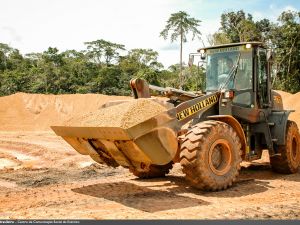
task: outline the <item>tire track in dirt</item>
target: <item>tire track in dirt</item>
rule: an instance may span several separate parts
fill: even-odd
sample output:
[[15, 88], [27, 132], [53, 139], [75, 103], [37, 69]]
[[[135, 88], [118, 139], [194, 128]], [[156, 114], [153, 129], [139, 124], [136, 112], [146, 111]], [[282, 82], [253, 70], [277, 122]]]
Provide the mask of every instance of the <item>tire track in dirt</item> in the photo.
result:
[[[299, 219], [300, 211], [300, 174], [286, 175], [279, 175], [272, 172], [268, 166], [264, 166], [255, 170], [248, 168], [242, 170], [238, 181], [230, 189], [219, 192], [203, 192], [192, 188], [185, 182], [180, 165], [176, 164], [168, 176], [161, 179], [142, 180], [135, 177], [129, 173], [127, 169], [119, 167], [115, 169], [104, 165], [89, 163], [93, 161], [87, 156], [80, 155], [53, 134], [29, 133], [19, 133], [5, 133], [0, 139], [0, 153], [15, 152], [44, 160], [40, 168], [35, 168], [35, 163], [31, 168], [13, 167], [9, 169], [0, 169], [0, 219], [107, 219], [235, 219], [255, 218], [266, 219]], [[84, 167], [79, 166], [82, 164], [89, 165]], [[19, 160], [24, 163], [22, 156]], [[58, 150], [57, 146], [61, 146]]]

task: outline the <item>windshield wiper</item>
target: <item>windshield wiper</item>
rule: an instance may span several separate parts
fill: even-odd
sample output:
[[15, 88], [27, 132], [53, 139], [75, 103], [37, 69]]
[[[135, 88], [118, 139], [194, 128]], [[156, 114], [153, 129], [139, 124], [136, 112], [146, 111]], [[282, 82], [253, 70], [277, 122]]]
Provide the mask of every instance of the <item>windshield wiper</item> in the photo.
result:
[[235, 65], [233, 66], [235, 67], [232, 67], [231, 71], [230, 71], [228, 76], [224, 83], [220, 86], [218, 90], [220, 91], [225, 88], [228, 84], [230, 81], [232, 77], [234, 82], [235, 78], [236, 75], [237, 71], [237, 70], [239, 66], [240, 56], [241, 58], [241, 53], [239, 53], [239, 55]]

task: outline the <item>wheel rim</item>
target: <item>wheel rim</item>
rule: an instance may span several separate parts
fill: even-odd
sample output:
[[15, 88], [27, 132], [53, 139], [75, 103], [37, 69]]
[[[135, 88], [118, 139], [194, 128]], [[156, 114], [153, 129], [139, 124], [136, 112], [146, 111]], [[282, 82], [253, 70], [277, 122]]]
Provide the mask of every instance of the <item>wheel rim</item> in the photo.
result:
[[224, 175], [229, 171], [231, 167], [232, 155], [229, 143], [227, 140], [223, 139], [219, 139], [212, 144], [209, 150], [209, 158], [208, 162], [210, 168], [213, 173], [220, 176]]

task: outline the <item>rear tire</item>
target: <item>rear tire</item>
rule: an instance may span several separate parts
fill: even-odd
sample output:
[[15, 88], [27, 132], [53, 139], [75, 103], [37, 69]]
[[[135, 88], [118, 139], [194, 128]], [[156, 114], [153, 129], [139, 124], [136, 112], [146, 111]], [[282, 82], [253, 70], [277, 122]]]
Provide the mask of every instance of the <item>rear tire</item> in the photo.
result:
[[204, 190], [211, 191], [216, 191], [226, 189], [232, 185], [239, 173], [241, 160], [241, 145], [239, 137], [232, 127], [224, 122], [210, 120], [208, 121], [200, 122], [192, 127], [185, 136], [181, 145], [180, 162], [183, 168], [183, 171], [186, 175], [186, 179], [193, 187]]
[[286, 145], [282, 146], [274, 146], [277, 148], [277, 152], [282, 155], [278, 155], [270, 157], [270, 161], [273, 171], [280, 173], [286, 174], [290, 174], [295, 173], [298, 171], [300, 163], [300, 137], [298, 128], [296, 123], [292, 121], [288, 120], [287, 123], [286, 134], [285, 139], [286, 137]]
[[172, 169], [173, 165], [173, 164], [172, 160], [171, 162], [165, 165], [150, 165], [150, 170], [146, 172], [142, 172], [135, 170], [137, 169], [130, 168], [129, 170], [136, 176], [140, 178], [145, 179], [156, 178], [163, 177], [167, 174], [169, 173], [170, 169]]

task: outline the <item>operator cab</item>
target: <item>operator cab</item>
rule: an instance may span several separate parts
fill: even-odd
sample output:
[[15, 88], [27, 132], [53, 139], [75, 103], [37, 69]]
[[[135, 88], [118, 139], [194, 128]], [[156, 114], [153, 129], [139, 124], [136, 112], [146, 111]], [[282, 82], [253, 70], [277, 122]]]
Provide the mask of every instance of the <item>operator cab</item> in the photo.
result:
[[245, 42], [241, 43], [226, 44], [198, 49], [198, 55], [200, 52], [201, 59], [205, 59], [206, 63], [206, 93], [211, 93], [219, 90], [223, 92], [230, 91], [233, 93], [232, 100], [232, 107], [227, 107], [233, 110], [227, 113], [225, 112], [221, 114], [231, 114], [246, 120], [249, 122], [258, 122], [259, 118], [259, 115], [257, 115], [258, 109], [266, 109], [271, 107], [270, 94], [271, 96], [270, 87], [269, 65], [267, 58], [267, 50], [261, 42]]

